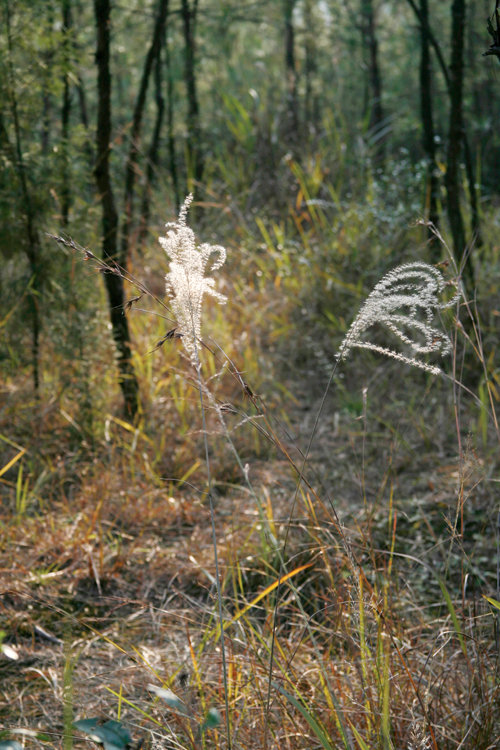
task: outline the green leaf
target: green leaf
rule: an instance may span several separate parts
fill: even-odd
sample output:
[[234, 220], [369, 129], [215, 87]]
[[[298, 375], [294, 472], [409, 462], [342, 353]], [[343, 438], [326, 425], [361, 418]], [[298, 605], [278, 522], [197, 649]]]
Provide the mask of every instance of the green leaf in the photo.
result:
[[324, 730], [304, 705], [300, 702], [280, 685], [275, 685], [281, 694], [285, 696], [290, 703], [301, 713], [306, 720], [322, 746], [326, 750], [336, 750], [327, 736]]
[[206, 716], [205, 720], [201, 726], [201, 731], [205, 731], [207, 729], [213, 729], [217, 727], [221, 722], [221, 717], [219, 711], [215, 708], [210, 708]]
[[362, 750], [370, 750], [370, 749], [363, 739], [359, 732], [358, 731], [352, 723], [353, 722], [349, 722], [351, 730], [352, 730], [355, 737], [361, 749]]
[[97, 719], [85, 719], [74, 722], [73, 726], [86, 734], [94, 741], [103, 744], [105, 750], [123, 750], [132, 742], [130, 734], [126, 728], [119, 722], [111, 720], [100, 726]]
[[483, 595], [484, 598], [494, 607], [499, 610], [500, 610], [500, 601], [497, 600], [491, 597], [490, 597]]
[[467, 658], [467, 648], [464, 636], [461, 629], [457, 614], [450, 595], [442, 578], [437, 576], [440, 587], [450, 614], [462, 651]]
[[84, 719], [73, 722], [73, 727], [83, 732], [87, 733], [98, 724], [98, 719]]
[[129, 732], [125, 726], [119, 722], [114, 720], [109, 720], [103, 725], [102, 729], [106, 730], [106, 732], [116, 737], [122, 742], [116, 743], [115, 740], [110, 737], [111, 741], [120, 746], [121, 747], [125, 747], [133, 741]]
[[174, 693], [170, 689], [158, 687], [151, 684], [147, 685], [147, 689], [155, 694], [167, 703], [168, 706], [174, 711], [186, 717], [190, 717], [190, 715], [187, 711], [184, 702]]

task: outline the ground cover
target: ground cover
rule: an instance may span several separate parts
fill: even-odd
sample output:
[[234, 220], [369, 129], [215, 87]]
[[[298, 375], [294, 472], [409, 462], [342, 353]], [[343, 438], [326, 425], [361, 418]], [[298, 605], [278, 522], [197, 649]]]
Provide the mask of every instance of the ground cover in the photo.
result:
[[[195, 370], [177, 338], [165, 339], [164, 320], [132, 310], [136, 361], [143, 397], [141, 417], [134, 425], [121, 418], [111, 359], [101, 359], [89, 374], [90, 410], [50, 384], [43, 404], [33, 403], [27, 376], [12, 378], [3, 385], [1, 428], [4, 462], [1, 545], [2, 636], [0, 721], [7, 737], [30, 747], [82, 747], [91, 740], [75, 721], [93, 718], [126, 726], [134, 746], [166, 748], [493, 748], [498, 738], [498, 655], [495, 605], [498, 563], [497, 503], [498, 445], [493, 412], [498, 380], [494, 362], [494, 306], [482, 308], [480, 339], [451, 315], [440, 322], [453, 342], [453, 353], [443, 366], [450, 380], [362, 350], [333, 370], [334, 355], [349, 324], [343, 299], [359, 295], [351, 320], [370, 291], [370, 278], [359, 286], [336, 268], [326, 269], [317, 242], [319, 231], [314, 218], [300, 246], [306, 272], [299, 282], [292, 269], [298, 250], [276, 226], [265, 234], [262, 247], [249, 254], [243, 278], [229, 275], [222, 289], [234, 306], [209, 305], [202, 370], [211, 395], [202, 426]], [[206, 488], [205, 433], [208, 439], [224, 633], [221, 641], [210, 508]], [[160, 278], [153, 251], [147, 281]], [[465, 322], [469, 311], [462, 301], [459, 308]]]

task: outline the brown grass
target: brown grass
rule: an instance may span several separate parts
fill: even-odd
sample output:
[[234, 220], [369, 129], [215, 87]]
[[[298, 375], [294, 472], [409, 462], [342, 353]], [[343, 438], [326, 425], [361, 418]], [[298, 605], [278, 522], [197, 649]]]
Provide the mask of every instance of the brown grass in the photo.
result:
[[[274, 341], [253, 324], [253, 308], [242, 306], [224, 319], [215, 317], [222, 349], [238, 364], [238, 374], [222, 368], [222, 356], [208, 339], [203, 369], [249, 477], [253, 492], [243, 479], [214, 408], [207, 410], [218, 550], [222, 581], [231, 748], [417, 748], [493, 749], [499, 733], [497, 616], [481, 594], [495, 596], [495, 473], [498, 467], [492, 425], [487, 428], [488, 442], [464, 438], [457, 444], [456, 423], [464, 434], [473, 430], [478, 406], [462, 400], [455, 419], [449, 386], [376, 359], [347, 364], [325, 407], [306, 467], [307, 482], [296, 493], [297, 469], [318, 409], [318, 393], [300, 373], [300, 353], [293, 338], [279, 354], [295, 364], [278, 373], [271, 365]], [[58, 389], [55, 375], [38, 406], [29, 395], [29, 383], [18, 377], [2, 387], [2, 466], [24, 447], [27, 453], [2, 476], [0, 574], [3, 641], [19, 656], [0, 655], [0, 725], [28, 747], [83, 747], [89, 740], [71, 728], [72, 720], [93, 717], [122, 721], [144, 748], [229, 748], [224, 722], [200, 736], [199, 727], [211, 706], [224, 715], [224, 683], [217, 625], [214, 566], [196, 385], [176, 340], [167, 342], [153, 355], [147, 354], [164, 333], [162, 320], [138, 314], [133, 319], [143, 406], [141, 418], [135, 427], [122, 422], [110, 366], [92, 374], [94, 384], [100, 376], [104, 400], [96, 394], [92, 432], [83, 424], [77, 404]], [[178, 714], [146, 687], [150, 684], [169, 687], [185, 704], [189, 718]], [[275, 586], [284, 571], [274, 540], [284, 545], [288, 580]], [[269, 298], [254, 287], [252, 305]]]

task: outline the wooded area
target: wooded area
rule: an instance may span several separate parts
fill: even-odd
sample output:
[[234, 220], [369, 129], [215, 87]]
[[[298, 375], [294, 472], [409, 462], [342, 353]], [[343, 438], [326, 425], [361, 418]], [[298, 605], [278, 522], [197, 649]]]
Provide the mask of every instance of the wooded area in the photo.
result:
[[[123, 0], [2, 0], [0, 15], [0, 454], [1, 539], [0, 680], [0, 748], [77, 746], [93, 733], [105, 748], [208, 748], [485, 749], [496, 747], [499, 736], [500, 507], [498, 501], [500, 331], [500, 11], [495, 0]], [[173, 300], [183, 250], [198, 257], [201, 337], [191, 309], [192, 341]]]

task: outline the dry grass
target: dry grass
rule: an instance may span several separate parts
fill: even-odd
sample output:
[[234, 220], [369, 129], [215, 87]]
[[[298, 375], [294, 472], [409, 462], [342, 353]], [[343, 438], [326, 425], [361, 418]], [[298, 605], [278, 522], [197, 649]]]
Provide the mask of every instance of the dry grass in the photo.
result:
[[[224, 613], [230, 738], [224, 723], [199, 733], [209, 708], [217, 708], [224, 720], [224, 687], [214, 579], [215, 574], [198, 401], [189, 366], [175, 340], [147, 355], [164, 333], [162, 320], [139, 313], [133, 318], [137, 368], [144, 397], [141, 418], [135, 427], [122, 422], [108, 366], [99, 373], [107, 400], [95, 410], [92, 435], [80, 421], [77, 405], [51, 394], [44, 398], [39, 419], [33, 424], [28, 382], [6, 382], [2, 395], [3, 466], [23, 447], [27, 452], [1, 477], [3, 497], [0, 556], [2, 641], [19, 657], [0, 656], [0, 724], [27, 747], [82, 747], [90, 741], [70, 727], [73, 720], [92, 717], [124, 722], [136, 743], [153, 748], [361, 748], [494, 749], [499, 733], [497, 617], [481, 594], [496, 596], [495, 479], [498, 470], [492, 423], [484, 430], [475, 402], [462, 400], [455, 413], [450, 385], [363, 354], [361, 363], [347, 363], [324, 408], [306, 467], [306, 480], [297, 491], [297, 471], [318, 411], [318, 390], [300, 377], [300, 347], [308, 348], [307, 332], [277, 352], [295, 365], [278, 375], [270, 365], [279, 337], [265, 332], [265, 310], [276, 331], [284, 330], [290, 311], [279, 312], [269, 289], [256, 283], [223, 319], [216, 308], [210, 309], [220, 345], [238, 367], [239, 379], [208, 339], [203, 370], [217, 404], [222, 405], [228, 433], [221, 429], [216, 408], [207, 411]], [[151, 684], [170, 688], [184, 703], [186, 717], [147, 688]], [[226, 441], [229, 434], [247, 471], [247, 484]]]

